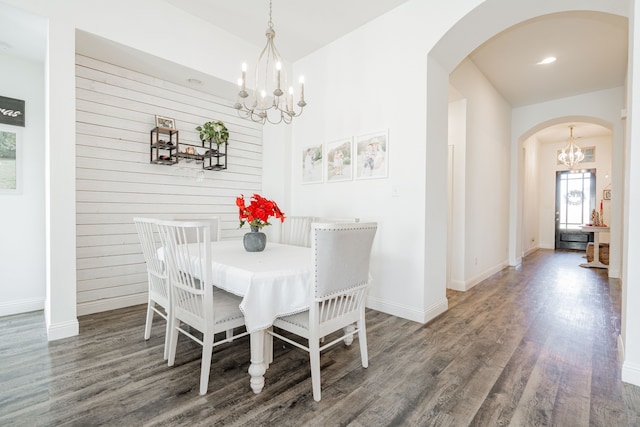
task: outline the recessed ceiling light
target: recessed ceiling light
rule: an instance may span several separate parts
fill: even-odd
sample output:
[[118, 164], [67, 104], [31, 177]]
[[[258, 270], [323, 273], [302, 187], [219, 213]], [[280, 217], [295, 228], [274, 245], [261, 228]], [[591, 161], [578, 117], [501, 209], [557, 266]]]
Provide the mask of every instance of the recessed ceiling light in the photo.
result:
[[203, 82], [201, 80], [194, 78], [190, 78], [186, 80], [189, 84], [196, 85], [202, 85]]
[[550, 57], [547, 57], [541, 61], [536, 64], [538, 65], [543, 65], [550, 64], [556, 61], [557, 58], [552, 56], [548, 56]]

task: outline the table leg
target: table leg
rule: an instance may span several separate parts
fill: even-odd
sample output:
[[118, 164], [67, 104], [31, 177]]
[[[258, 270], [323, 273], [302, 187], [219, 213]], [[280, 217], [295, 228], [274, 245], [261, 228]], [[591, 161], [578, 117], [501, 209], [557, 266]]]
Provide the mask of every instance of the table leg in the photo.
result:
[[608, 265], [602, 263], [599, 258], [599, 232], [594, 232], [594, 242], [593, 261], [585, 263], [581, 263], [580, 266], [584, 267], [601, 268], [607, 269]]
[[[351, 324], [343, 328], [345, 335], [354, 331], [355, 331], [356, 328], [354, 324]], [[353, 334], [349, 335], [344, 338], [344, 344], [348, 346], [352, 344], [354, 339]]]
[[267, 370], [272, 362], [273, 364], [273, 336], [270, 332], [274, 329], [271, 326], [264, 335], [264, 360]]
[[266, 365], [264, 359], [264, 352], [265, 330], [259, 330], [250, 334], [251, 364], [248, 370], [250, 377], [250, 381], [251, 387], [254, 393], [257, 394], [261, 392], [264, 386], [264, 375], [266, 371]]

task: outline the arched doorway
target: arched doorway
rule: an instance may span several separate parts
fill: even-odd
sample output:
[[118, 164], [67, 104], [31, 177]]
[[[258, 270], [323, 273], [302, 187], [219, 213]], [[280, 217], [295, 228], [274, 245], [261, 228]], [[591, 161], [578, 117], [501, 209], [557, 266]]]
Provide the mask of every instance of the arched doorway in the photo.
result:
[[[447, 180], [447, 150], [441, 142], [447, 140], [446, 122], [441, 119], [446, 116], [446, 94], [442, 88], [447, 87], [449, 73], [479, 45], [494, 35], [522, 21], [549, 14], [585, 8], [573, 1], [561, 1], [555, 4], [543, 4], [512, 5], [502, 1], [487, 1], [476, 8], [457, 23], [429, 53], [427, 64], [427, 151], [426, 198], [432, 205], [447, 206], [446, 184]], [[506, 243], [509, 265], [517, 265], [521, 258], [522, 248], [522, 184], [521, 155], [517, 137], [533, 126], [528, 122], [540, 112], [531, 115], [531, 110], [521, 106], [511, 124], [510, 187], [504, 196], [508, 199], [507, 218], [509, 236]], [[446, 284], [446, 264], [437, 262], [438, 258], [429, 256], [447, 245], [447, 233], [438, 229], [437, 225], [446, 222], [446, 212], [431, 212], [427, 209], [427, 226], [426, 268], [426, 280]], [[622, 104], [616, 94], [605, 93], [602, 97], [608, 99], [617, 98], [609, 106], [606, 114], [579, 109], [580, 113], [613, 121], [612, 112], [619, 113]], [[624, 15], [628, 12], [619, 5], [599, 5], [591, 11]], [[616, 124], [614, 133], [620, 138], [613, 142], [620, 150], [622, 138], [621, 124]], [[567, 115], [567, 110], [547, 111], [557, 117]], [[477, 212], [482, 212], [482, 205], [466, 207]], [[541, 119], [536, 116], [537, 124], [554, 116]], [[576, 102], [586, 104], [584, 98]], [[597, 104], [602, 102], [591, 99]], [[430, 264], [431, 259], [437, 260]], [[522, 125], [528, 123], [528, 128]]]
[[[590, 222], [588, 217], [601, 201], [603, 191], [611, 186], [613, 127], [611, 123], [592, 117], [563, 116], [537, 125], [520, 138], [523, 154], [520, 167], [523, 177], [523, 185], [521, 190], [523, 207], [522, 223], [520, 229], [522, 234], [523, 256], [539, 248], [548, 249], [585, 249], [589, 236], [581, 234], [580, 228], [575, 226], [574, 221], [582, 224]], [[557, 158], [558, 153], [566, 144], [569, 134], [569, 126], [573, 126], [578, 145], [587, 153], [584, 160], [572, 169], [560, 163]], [[590, 196], [581, 195], [580, 200], [574, 200], [557, 193], [556, 182], [557, 177], [576, 184], [583, 178], [593, 182]], [[611, 200], [606, 200], [604, 209], [607, 225], [611, 219]], [[583, 207], [582, 211], [575, 212], [569, 217], [565, 207], [569, 206], [572, 210], [579, 209], [578, 204]], [[558, 197], [565, 203], [557, 207]], [[568, 185], [563, 190], [570, 191], [574, 186]], [[608, 234], [605, 242], [610, 243]], [[575, 213], [582, 214], [578, 219]]]

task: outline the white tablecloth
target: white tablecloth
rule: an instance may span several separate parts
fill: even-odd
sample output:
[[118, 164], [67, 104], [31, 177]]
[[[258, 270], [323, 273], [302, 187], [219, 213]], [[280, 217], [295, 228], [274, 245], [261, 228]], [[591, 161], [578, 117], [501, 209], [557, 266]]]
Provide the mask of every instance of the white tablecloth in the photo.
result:
[[[248, 252], [244, 249], [242, 241], [227, 241], [211, 242], [212, 280], [215, 286], [237, 295], [243, 297], [240, 307], [245, 316], [245, 323], [248, 331], [253, 332], [270, 327], [277, 317], [300, 312], [309, 308], [310, 288], [312, 286], [311, 249], [307, 248], [268, 242], [264, 252]], [[163, 257], [161, 249], [158, 256]], [[191, 255], [195, 252], [190, 250]]]
[[264, 252], [246, 252], [241, 241], [212, 242], [212, 280], [217, 287], [243, 297], [240, 307], [244, 314], [247, 331], [252, 332], [270, 327], [275, 319], [279, 316], [297, 313], [309, 308], [310, 289], [312, 285], [311, 250], [307, 248], [268, 242]]

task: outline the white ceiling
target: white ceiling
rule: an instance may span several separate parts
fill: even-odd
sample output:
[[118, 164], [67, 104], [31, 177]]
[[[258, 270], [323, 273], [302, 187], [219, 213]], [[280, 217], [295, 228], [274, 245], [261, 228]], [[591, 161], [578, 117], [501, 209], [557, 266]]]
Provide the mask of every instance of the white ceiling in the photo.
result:
[[[276, 35], [275, 41], [279, 51], [284, 58], [293, 62], [326, 45], [370, 21], [406, 2], [407, 0], [326, 0], [312, 2], [300, 0], [272, 0], [272, 20]], [[168, 3], [231, 33], [261, 48], [266, 44], [265, 31], [268, 27], [269, 15], [269, 0], [163, 0]]]
[[45, 19], [24, 12], [16, 8], [7, 6], [0, 2], [0, 55], [10, 55], [15, 56], [32, 61], [43, 62], [46, 52], [46, 41], [47, 23]]
[[[516, 107], [624, 85], [627, 65], [627, 19], [609, 14], [586, 12], [572, 12], [548, 15], [518, 24], [487, 41], [470, 54], [471, 59], [512, 106]], [[321, 2], [310, 2], [298, 0], [274, 0], [272, 18], [277, 35], [276, 44], [282, 55], [290, 61], [295, 61], [324, 46], [405, 2], [406, 0], [373, 1], [369, 0], [325, 0]], [[259, 47], [264, 47], [269, 10], [267, 0], [163, 0], [172, 5], [209, 22]], [[46, 23], [43, 19], [30, 16], [0, 2], [0, 55], [14, 55], [33, 60], [43, 61], [46, 43]], [[559, 58], [554, 64], [544, 66], [535, 64], [549, 54]], [[560, 124], [555, 138], [567, 139], [567, 124]], [[585, 135], [602, 133], [603, 129], [591, 129], [585, 125], [582, 130]], [[187, 75], [180, 75], [175, 81], [183, 85]], [[550, 141], [555, 137], [552, 132], [543, 138]], [[133, 55], [122, 55], [129, 61]], [[3, 51], [2, 43], [10, 47]]]
[[[573, 12], [547, 15], [523, 22], [504, 31], [486, 42], [469, 55], [472, 60], [513, 107], [517, 107], [545, 101], [624, 85], [627, 66], [627, 19], [616, 15], [591, 12]], [[547, 56], [555, 56], [558, 61], [547, 65], [536, 65]]]

